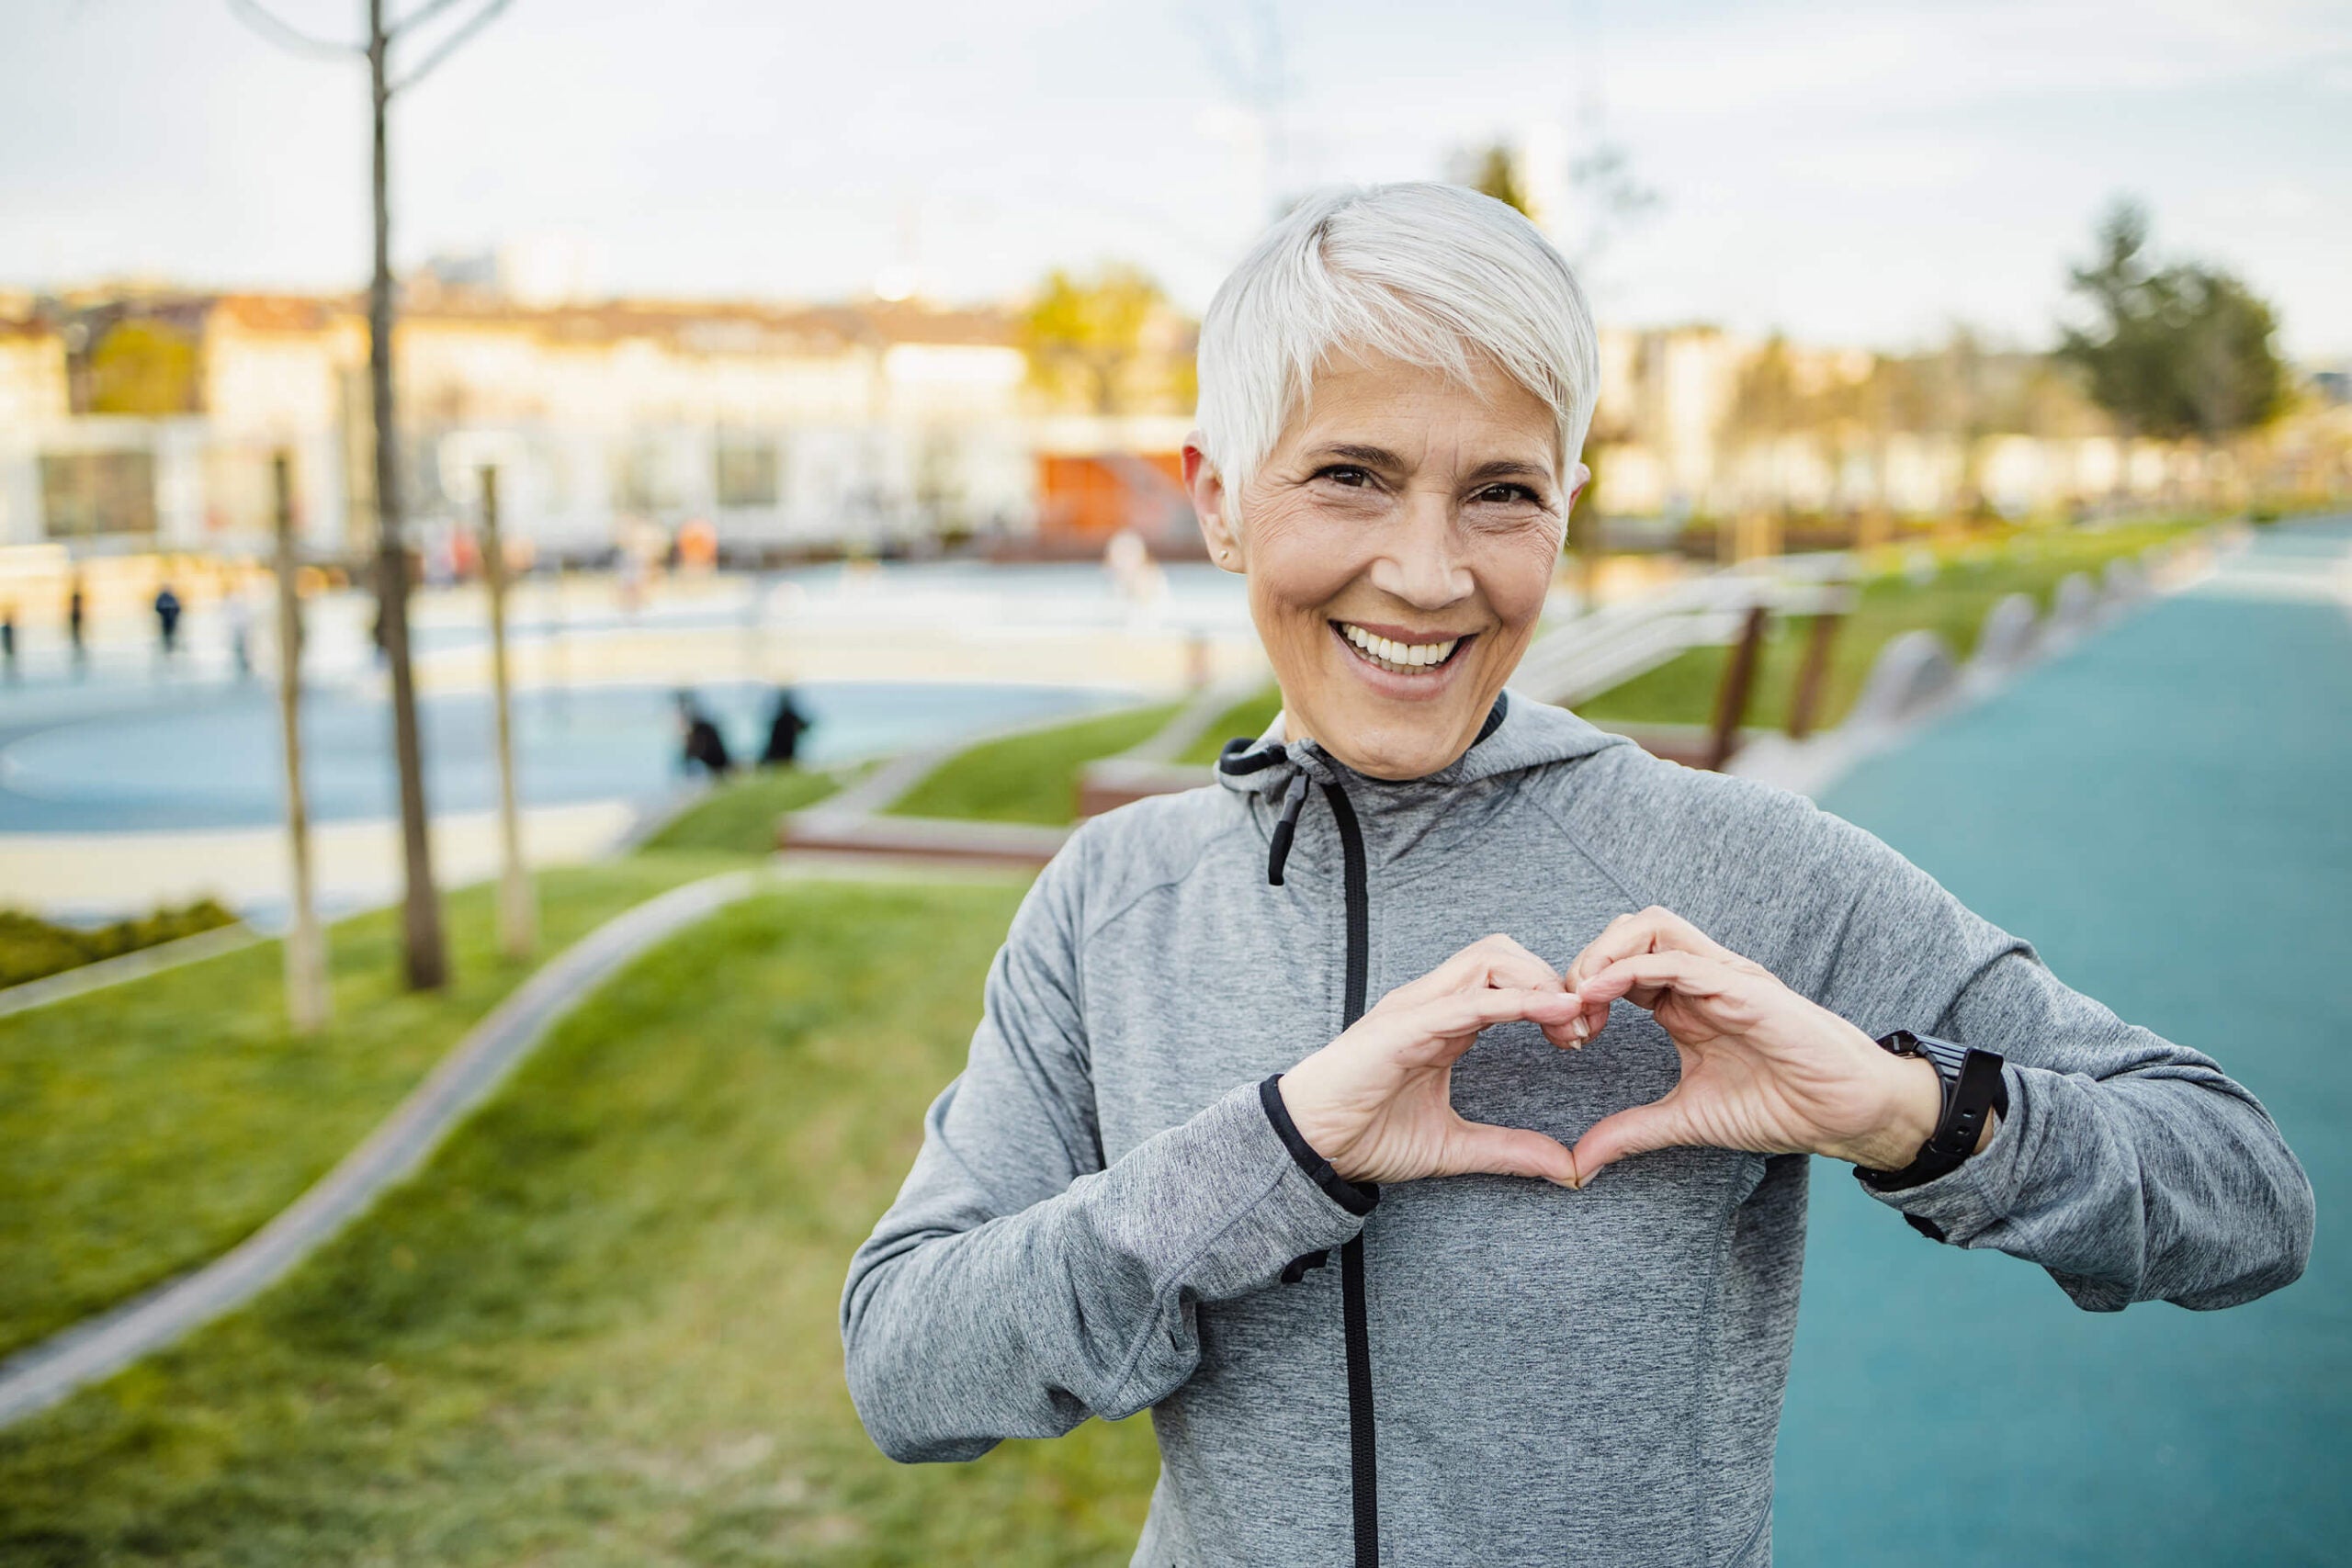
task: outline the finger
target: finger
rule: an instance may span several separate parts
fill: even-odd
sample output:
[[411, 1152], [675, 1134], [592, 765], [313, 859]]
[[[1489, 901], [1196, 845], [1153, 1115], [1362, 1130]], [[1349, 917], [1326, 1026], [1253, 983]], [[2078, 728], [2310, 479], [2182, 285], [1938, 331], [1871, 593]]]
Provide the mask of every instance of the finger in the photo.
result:
[[1617, 960], [1638, 953], [1663, 951], [1689, 952], [1724, 960], [1736, 957], [1690, 921], [1669, 910], [1656, 906], [1615, 918], [1571, 963], [1565, 974], [1572, 989], [1583, 979]]
[[1431, 999], [1397, 1014], [1396, 1026], [1405, 1032], [1408, 1051], [1424, 1044], [1438, 1048], [1427, 1054], [1430, 1059], [1463, 1055], [1477, 1032], [1497, 1023], [1530, 1019], [1541, 1024], [1564, 1025], [1577, 1015], [1580, 1004], [1572, 994], [1549, 988], [1509, 987], [1458, 991]]
[[[1690, 949], [1693, 937], [1703, 943], [1706, 940], [1694, 925], [1659, 906], [1616, 916], [1577, 956], [1563, 972], [1566, 987], [1583, 994], [1591, 976], [1625, 957], [1668, 948]], [[1579, 1044], [1598, 1035], [1607, 1024], [1611, 996], [1589, 1000], [1570, 1031]]]
[[1699, 999], [1720, 997], [1740, 989], [1752, 977], [1722, 960], [1688, 953], [1662, 952], [1638, 954], [1620, 959], [1584, 981], [1576, 993], [1585, 1006], [1626, 998], [1639, 1006], [1654, 1009], [1664, 991]]
[[1454, 1129], [1442, 1174], [1487, 1173], [1540, 1179], [1572, 1187], [1577, 1185], [1577, 1166], [1568, 1149], [1558, 1141], [1537, 1132], [1465, 1122]]
[[1598, 1173], [1624, 1157], [1691, 1143], [1673, 1091], [1659, 1100], [1612, 1113], [1588, 1129], [1570, 1152], [1580, 1187], [1589, 1185]]
[[1558, 970], [1507, 934], [1496, 933], [1456, 953], [1426, 975], [1396, 988], [1386, 996], [1408, 1007], [1453, 991], [1480, 987], [1506, 986], [1565, 987]]

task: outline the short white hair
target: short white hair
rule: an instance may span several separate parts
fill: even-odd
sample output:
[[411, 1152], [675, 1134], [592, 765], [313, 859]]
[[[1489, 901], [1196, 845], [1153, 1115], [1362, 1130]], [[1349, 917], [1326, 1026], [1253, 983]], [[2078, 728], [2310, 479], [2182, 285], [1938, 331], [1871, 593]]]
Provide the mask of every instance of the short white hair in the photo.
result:
[[1221, 286], [1204, 320], [1198, 345], [1198, 420], [1203, 446], [1238, 516], [1239, 493], [1306, 405], [1315, 376], [1336, 355], [1366, 351], [1436, 370], [1472, 386], [1476, 357], [1488, 358], [1550, 409], [1557, 419], [1557, 463], [1563, 479], [1577, 461], [1590, 424], [1600, 378], [1596, 332], [1586, 297], [1566, 262], [1529, 220], [1510, 206], [1464, 186], [1413, 181], [1335, 190], [1308, 199], [1270, 229]]

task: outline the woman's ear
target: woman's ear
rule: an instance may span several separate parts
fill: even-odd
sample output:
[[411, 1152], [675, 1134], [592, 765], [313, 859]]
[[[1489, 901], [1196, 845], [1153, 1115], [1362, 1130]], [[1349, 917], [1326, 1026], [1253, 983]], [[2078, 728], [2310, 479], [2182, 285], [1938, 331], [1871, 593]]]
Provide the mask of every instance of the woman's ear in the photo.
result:
[[1237, 531], [1231, 526], [1230, 501], [1219, 474], [1200, 445], [1200, 437], [1197, 432], [1187, 439], [1182, 453], [1183, 483], [1193, 505], [1213, 561], [1230, 571], [1243, 571], [1245, 561]]

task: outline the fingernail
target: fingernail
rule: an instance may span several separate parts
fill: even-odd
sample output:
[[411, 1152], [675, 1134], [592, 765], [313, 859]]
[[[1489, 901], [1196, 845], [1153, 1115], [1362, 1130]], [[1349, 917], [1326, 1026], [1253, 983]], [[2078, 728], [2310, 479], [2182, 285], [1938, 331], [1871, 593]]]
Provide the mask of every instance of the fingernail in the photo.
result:
[[1571, 1032], [1579, 1046], [1586, 1042], [1589, 1034], [1589, 1027], [1583, 1015], [1580, 1012], [1571, 1024]]

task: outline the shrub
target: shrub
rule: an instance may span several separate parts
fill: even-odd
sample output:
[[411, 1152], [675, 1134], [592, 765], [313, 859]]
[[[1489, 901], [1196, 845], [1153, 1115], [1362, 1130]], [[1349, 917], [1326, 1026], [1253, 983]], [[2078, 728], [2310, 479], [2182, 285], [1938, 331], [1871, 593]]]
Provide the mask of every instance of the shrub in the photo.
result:
[[52, 922], [22, 911], [0, 909], [0, 989], [62, 971], [235, 923], [238, 917], [209, 897], [177, 908], [166, 907], [146, 916], [96, 928], [79, 928]]

